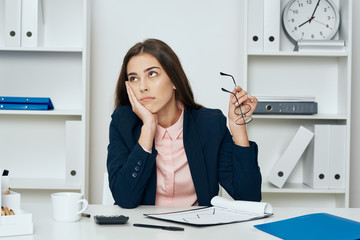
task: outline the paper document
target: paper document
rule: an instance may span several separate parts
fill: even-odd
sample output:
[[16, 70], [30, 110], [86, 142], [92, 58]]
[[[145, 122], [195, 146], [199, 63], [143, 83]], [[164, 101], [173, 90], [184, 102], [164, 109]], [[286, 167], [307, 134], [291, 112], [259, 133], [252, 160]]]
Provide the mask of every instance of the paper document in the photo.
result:
[[267, 217], [273, 214], [272, 206], [268, 203], [262, 202], [240, 201], [238, 200], [236, 201], [217, 196], [215, 196], [211, 201], [212, 206], [191, 210], [187, 210], [183, 211], [166, 213], [154, 214], [143, 214], [146, 216], [152, 218], [187, 224], [192, 225], [204, 226], [224, 224], [231, 223], [240, 222], [258, 219]]

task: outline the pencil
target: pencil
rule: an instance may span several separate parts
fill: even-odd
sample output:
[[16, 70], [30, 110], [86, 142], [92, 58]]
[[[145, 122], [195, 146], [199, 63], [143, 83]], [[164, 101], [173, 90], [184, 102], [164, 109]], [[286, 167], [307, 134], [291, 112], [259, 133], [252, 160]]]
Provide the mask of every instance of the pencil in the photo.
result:
[[9, 209], [5, 206], [4, 209], [5, 213], [5, 217], [7, 215], [10, 215]]
[[10, 192], [10, 188], [8, 188], [4, 193], [3, 195], [8, 195]]

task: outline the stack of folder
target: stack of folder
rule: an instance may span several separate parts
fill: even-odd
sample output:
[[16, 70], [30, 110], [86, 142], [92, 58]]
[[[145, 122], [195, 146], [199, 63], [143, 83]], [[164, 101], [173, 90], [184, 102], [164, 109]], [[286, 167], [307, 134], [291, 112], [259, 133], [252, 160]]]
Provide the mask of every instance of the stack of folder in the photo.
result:
[[298, 130], [283, 153], [274, 165], [268, 176], [267, 180], [274, 185], [280, 188], [282, 188], [303, 154], [303, 183], [314, 189], [344, 189], [345, 187], [346, 152], [347, 129], [345, 125], [327, 125], [314, 125], [314, 133], [301, 125]]
[[5, 0], [5, 46], [10, 47], [37, 47], [43, 45], [43, 34], [44, 26], [43, 15], [42, 0]]
[[0, 95], [0, 110], [53, 110], [54, 108], [53, 104], [50, 98], [30, 97], [1, 97]]
[[281, 6], [281, 0], [248, 0], [248, 52], [278, 52], [280, 48]]
[[345, 167], [346, 151], [346, 125], [336, 125], [320, 124], [314, 126], [314, 130], [315, 136], [313, 142], [309, 147], [308, 157], [304, 158], [303, 167], [303, 176], [304, 184], [317, 189], [345, 189], [345, 173], [346, 165]]
[[271, 183], [279, 188], [282, 188], [295, 167], [297, 163], [303, 154], [314, 135], [314, 133], [301, 125], [298, 130], [283, 153], [274, 165], [268, 176], [267, 180]]

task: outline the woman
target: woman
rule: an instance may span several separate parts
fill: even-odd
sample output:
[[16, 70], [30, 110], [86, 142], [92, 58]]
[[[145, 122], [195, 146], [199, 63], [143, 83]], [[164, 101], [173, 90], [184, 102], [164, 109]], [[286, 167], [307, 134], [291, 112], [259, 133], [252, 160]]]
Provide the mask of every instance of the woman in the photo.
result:
[[180, 205], [184, 206], [197, 205], [210, 205], [211, 198], [217, 195], [219, 190], [219, 183], [235, 199], [257, 201], [261, 201], [261, 176], [257, 161], [257, 145], [253, 142], [249, 142], [245, 125], [235, 124], [239, 117], [234, 112], [240, 103], [251, 105], [251, 111], [246, 115], [250, 116], [257, 104], [257, 98], [249, 97], [246, 92], [237, 86], [232, 95], [237, 95], [238, 103], [234, 96], [230, 97], [228, 118], [232, 136], [226, 125], [226, 119], [220, 110], [210, 109], [205, 108], [195, 102], [190, 85], [177, 56], [168, 45], [158, 39], [149, 39], [133, 46], [128, 52], [124, 58], [116, 89], [116, 108], [112, 116], [110, 127], [110, 143], [108, 147], [107, 167], [109, 175], [109, 184], [116, 204], [126, 208], [133, 208], [139, 205]]

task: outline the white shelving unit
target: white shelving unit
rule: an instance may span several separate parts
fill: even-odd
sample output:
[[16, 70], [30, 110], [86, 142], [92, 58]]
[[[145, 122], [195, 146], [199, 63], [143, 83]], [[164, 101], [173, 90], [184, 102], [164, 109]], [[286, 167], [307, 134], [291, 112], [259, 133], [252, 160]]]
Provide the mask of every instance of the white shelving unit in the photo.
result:
[[[81, 192], [87, 195], [88, 181], [88, 145], [89, 111], [89, 46], [89, 0], [38, 0], [42, 3], [44, 27], [42, 44], [36, 47], [7, 47], [5, 40], [5, 0], [0, 0], [0, 96], [37, 97], [50, 97], [54, 105], [54, 110], [44, 111], [0, 110], [0, 167], [10, 170], [10, 187], [16, 191], [34, 195], [33, 199], [39, 200], [39, 196], [43, 196], [44, 200], [50, 198], [49, 193], [56, 191], [74, 191]], [[31, 195], [24, 198], [32, 199]]]
[[[349, 199], [350, 125], [351, 89], [351, 56], [352, 0], [335, 1], [339, 8], [341, 19], [340, 31], [335, 38], [345, 41], [345, 51], [293, 52], [294, 44], [288, 40], [280, 22], [280, 50], [275, 52], [254, 51], [247, 51], [248, 41], [248, 34], [244, 34], [244, 45], [245, 51], [244, 62], [246, 66], [243, 74], [244, 85], [248, 92], [255, 96], [313, 96], [318, 104], [318, 114], [312, 115], [254, 115], [254, 120], [248, 127], [249, 137], [257, 142], [259, 146], [259, 163], [263, 178], [263, 201], [267, 201], [276, 206], [349, 207]], [[342, 125], [346, 126], [347, 137], [346, 142], [346, 187], [342, 189], [313, 189], [303, 184], [303, 166], [302, 161], [307, 157], [312, 157], [304, 153], [283, 188], [278, 188], [267, 181], [267, 177], [274, 165], [286, 148], [299, 127], [303, 126], [314, 132], [315, 124], [323, 124]], [[248, 12], [246, 7], [244, 11], [245, 28], [248, 33], [249, 24], [248, 17], [252, 14], [260, 14]], [[281, 10], [285, 6], [288, 0], [281, 0]]]

